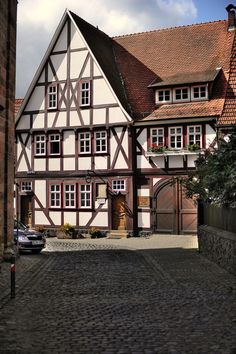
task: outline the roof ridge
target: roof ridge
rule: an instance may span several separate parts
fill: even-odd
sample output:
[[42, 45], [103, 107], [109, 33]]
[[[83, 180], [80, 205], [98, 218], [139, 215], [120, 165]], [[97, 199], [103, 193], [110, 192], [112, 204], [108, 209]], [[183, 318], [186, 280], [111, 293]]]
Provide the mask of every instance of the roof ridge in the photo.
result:
[[192, 24], [176, 26], [170, 27], [162, 28], [146, 31], [139, 32], [127, 34], [116, 36], [111, 37], [112, 39], [116, 39], [121, 38], [134, 36], [144, 34], [157, 32], [171, 30], [179, 28], [189, 27], [194, 26], [198, 26], [207, 24], [211, 24], [219, 22], [227, 22], [227, 20], [217, 20], [215, 21], [203, 22]]

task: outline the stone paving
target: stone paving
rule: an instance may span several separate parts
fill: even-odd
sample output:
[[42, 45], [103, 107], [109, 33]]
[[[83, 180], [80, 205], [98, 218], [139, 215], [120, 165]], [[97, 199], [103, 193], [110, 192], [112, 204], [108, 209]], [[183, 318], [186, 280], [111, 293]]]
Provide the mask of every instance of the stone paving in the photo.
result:
[[[147, 239], [136, 238], [116, 240], [103, 239], [95, 240], [66, 240], [48, 239], [47, 248], [39, 255], [21, 255], [17, 263], [18, 273], [18, 285], [15, 299], [10, 300], [5, 297], [0, 298], [0, 354], [56, 353], [93, 354], [176, 354], [194, 353], [219, 354], [236, 354], [236, 278], [199, 255], [196, 248], [196, 238], [187, 237], [181, 241], [172, 236], [164, 238], [153, 236]], [[0, 274], [0, 281], [6, 274], [5, 267]]]

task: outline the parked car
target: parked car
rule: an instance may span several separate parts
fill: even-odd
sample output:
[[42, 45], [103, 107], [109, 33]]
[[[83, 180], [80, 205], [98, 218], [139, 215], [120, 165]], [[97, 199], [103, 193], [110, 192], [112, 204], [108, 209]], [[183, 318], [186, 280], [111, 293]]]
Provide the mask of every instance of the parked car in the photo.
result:
[[31, 229], [20, 221], [14, 220], [14, 241], [16, 245], [18, 244], [19, 251], [25, 250], [29, 250], [33, 252], [34, 253], [39, 253], [45, 247], [46, 243], [46, 239], [44, 233], [39, 232], [35, 230]]

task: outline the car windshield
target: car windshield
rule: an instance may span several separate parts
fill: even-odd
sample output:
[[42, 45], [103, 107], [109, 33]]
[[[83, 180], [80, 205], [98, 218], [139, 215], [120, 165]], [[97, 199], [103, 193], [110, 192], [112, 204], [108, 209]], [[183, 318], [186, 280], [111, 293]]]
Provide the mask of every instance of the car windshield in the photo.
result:
[[25, 230], [28, 228], [20, 221], [14, 220], [14, 229], [18, 229], [17, 228], [21, 230]]

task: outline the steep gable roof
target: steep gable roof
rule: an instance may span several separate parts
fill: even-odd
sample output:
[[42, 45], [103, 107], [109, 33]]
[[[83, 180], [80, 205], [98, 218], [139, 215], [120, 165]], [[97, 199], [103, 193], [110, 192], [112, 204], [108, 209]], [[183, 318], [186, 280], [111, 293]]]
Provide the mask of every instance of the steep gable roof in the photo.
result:
[[[214, 75], [217, 69], [221, 67], [224, 73], [221, 84], [224, 88], [225, 81], [224, 77], [229, 69], [229, 60], [234, 36], [234, 32], [229, 32], [227, 28], [227, 21], [218, 21], [206, 23], [172, 28], [118, 37], [114, 37], [115, 47], [114, 45], [118, 65], [124, 81], [128, 98], [136, 117], [146, 116], [155, 110], [154, 101], [154, 91], [146, 88], [151, 84], [156, 82], [165, 83], [169, 85], [181, 83], [175, 77], [182, 77], [182, 81], [190, 82], [194, 76], [202, 77], [209, 74]], [[216, 115], [221, 112], [223, 105], [222, 96], [216, 105], [221, 109], [217, 109]], [[207, 108], [207, 102], [200, 106]], [[186, 111], [182, 116], [189, 113]]]

